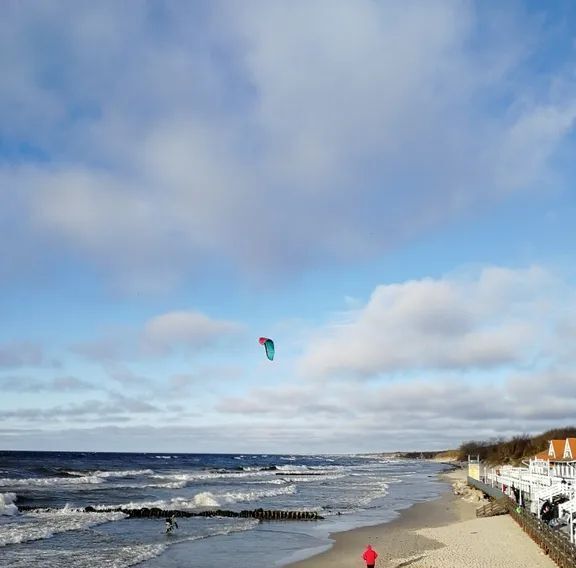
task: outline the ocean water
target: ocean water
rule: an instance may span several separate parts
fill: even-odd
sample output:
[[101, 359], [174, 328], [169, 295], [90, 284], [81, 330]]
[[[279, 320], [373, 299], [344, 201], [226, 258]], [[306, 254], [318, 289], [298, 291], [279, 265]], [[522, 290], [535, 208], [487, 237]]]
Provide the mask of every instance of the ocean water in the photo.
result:
[[[341, 456], [166, 454], [128, 454], [37, 452], [0, 452], [0, 567], [87, 568], [101, 567], [124, 568], [137, 565], [143, 568], [211, 567], [223, 563], [239, 568], [281, 566], [330, 547], [329, 533], [389, 521], [413, 503], [430, 499], [447, 490], [447, 486], [437, 480], [437, 475], [445, 466], [421, 460], [395, 460], [376, 455]], [[121, 512], [84, 512], [79, 509], [88, 506], [98, 509], [113, 507], [177, 509], [185, 511], [263, 509], [316, 511], [325, 519], [314, 521], [260, 521], [249, 518], [219, 517], [178, 518], [179, 528], [170, 535], [165, 535], [163, 519], [129, 518]], [[34, 507], [33, 511], [19, 512], [17, 506]]]

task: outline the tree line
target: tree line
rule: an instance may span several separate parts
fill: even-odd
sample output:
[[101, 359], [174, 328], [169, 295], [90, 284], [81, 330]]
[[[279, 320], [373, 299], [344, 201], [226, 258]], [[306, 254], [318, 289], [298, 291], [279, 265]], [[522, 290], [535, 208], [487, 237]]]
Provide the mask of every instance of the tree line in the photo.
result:
[[458, 460], [468, 460], [468, 455], [479, 456], [482, 461], [491, 464], [508, 464], [517, 465], [544, 450], [548, 449], [549, 441], [553, 439], [564, 439], [570, 437], [576, 437], [576, 427], [571, 426], [562, 428], [552, 429], [540, 434], [531, 436], [527, 434], [517, 435], [510, 438], [498, 438], [485, 441], [466, 441], [458, 449]]

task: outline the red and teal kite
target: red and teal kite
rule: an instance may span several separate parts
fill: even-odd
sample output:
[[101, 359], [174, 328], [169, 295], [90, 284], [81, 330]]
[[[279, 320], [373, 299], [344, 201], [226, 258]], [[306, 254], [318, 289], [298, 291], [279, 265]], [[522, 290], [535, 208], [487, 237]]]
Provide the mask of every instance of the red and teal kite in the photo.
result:
[[271, 339], [263, 337], [259, 337], [259, 343], [265, 347], [266, 355], [267, 357], [271, 362], [274, 358], [275, 350], [274, 343]]

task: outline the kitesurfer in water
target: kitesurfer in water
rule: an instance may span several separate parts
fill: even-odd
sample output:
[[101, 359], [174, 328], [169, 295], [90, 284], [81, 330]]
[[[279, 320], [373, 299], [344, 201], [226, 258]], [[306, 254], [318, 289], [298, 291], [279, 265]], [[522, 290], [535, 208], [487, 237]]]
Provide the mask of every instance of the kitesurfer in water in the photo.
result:
[[170, 516], [172, 517], [167, 517], [165, 520], [165, 530], [166, 534], [170, 534], [175, 528], [178, 528], [178, 525], [176, 521], [174, 516]]

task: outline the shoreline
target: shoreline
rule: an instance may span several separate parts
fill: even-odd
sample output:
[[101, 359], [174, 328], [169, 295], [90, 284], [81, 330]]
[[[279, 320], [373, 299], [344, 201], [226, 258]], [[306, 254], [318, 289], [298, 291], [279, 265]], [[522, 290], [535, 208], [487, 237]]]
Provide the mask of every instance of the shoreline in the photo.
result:
[[[449, 490], [436, 499], [416, 504], [399, 512], [399, 517], [386, 523], [331, 534], [332, 546], [319, 554], [285, 565], [285, 568], [346, 568], [363, 565], [361, 555], [366, 545], [371, 544], [379, 554], [377, 565], [383, 568], [400, 568], [406, 566], [413, 568], [458, 568], [462, 566], [484, 568], [488, 566], [496, 568], [553, 568], [557, 567], [508, 515], [488, 518], [476, 518], [475, 512], [479, 504], [465, 500]], [[439, 474], [439, 478], [449, 484], [465, 480], [466, 474], [464, 470], [452, 470]]]

